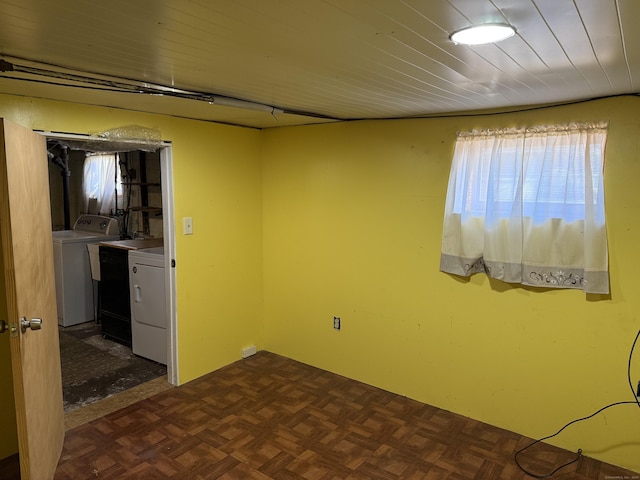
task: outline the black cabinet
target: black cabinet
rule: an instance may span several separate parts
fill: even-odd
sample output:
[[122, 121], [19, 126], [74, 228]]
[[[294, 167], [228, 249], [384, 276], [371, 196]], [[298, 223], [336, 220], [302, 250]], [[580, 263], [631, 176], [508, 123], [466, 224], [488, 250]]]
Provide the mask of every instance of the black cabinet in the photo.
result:
[[100, 280], [100, 314], [102, 329], [102, 333], [105, 337], [127, 346], [131, 348], [131, 321], [129, 279], [128, 264], [128, 250], [101, 245], [99, 249], [101, 282]]

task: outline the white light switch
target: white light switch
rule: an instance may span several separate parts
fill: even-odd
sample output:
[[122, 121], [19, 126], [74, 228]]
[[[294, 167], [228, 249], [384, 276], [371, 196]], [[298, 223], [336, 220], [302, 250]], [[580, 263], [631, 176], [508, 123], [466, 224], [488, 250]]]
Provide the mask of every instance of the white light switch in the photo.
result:
[[193, 221], [192, 217], [184, 217], [183, 219], [184, 231], [184, 235], [192, 235], [193, 233]]

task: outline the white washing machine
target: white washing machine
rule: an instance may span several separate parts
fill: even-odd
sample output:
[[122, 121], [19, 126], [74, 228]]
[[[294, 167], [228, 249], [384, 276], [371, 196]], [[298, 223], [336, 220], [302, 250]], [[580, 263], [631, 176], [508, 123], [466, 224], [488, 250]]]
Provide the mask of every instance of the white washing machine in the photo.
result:
[[165, 365], [167, 361], [167, 329], [168, 319], [166, 305], [165, 272], [164, 265], [164, 252], [163, 247], [155, 247], [146, 249], [130, 250], [128, 254], [130, 289], [132, 344], [132, 353]]
[[87, 245], [91, 243], [98, 243], [105, 240], [119, 240], [119, 227], [117, 219], [104, 216], [87, 214], [79, 217], [76, 221], [72, 230], [52, 231], [54, 258], [58, 324], [64, 327], [70, 326], [95, 320], [94, 295], [88, 250]]

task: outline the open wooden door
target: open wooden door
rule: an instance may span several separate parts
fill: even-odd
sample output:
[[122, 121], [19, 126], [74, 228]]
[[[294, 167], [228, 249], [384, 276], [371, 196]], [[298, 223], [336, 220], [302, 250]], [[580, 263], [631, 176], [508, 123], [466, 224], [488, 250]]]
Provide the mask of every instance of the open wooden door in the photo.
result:
[[[0, 234], [6, 286], [7, 320], [9, 327], [10, 343], [17, 422], [21, 476], [22, 480], [41, 480], [52, 479], [61, 454], [64, 437], [64, 419], [56, 304], [46, 143], [45, 138], [25, 128], [0, 118]], [[38, 319], [42, 321], [38, 329]]]

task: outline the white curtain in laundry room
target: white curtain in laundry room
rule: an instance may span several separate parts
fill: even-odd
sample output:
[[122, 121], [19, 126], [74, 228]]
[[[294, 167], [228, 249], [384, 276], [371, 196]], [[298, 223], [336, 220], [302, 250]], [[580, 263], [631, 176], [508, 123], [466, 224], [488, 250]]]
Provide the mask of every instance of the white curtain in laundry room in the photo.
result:
[[122, 189], [120, 171], [118, 167], [118, 153], [105, 153], [93, 154], [86, 154], [84, 165], [83, 180], [83, 202], [85, 212], [94, 214], [109, 215], [115, 214], [116, 204], [116, 194], [120, 202], [122, 197]]

